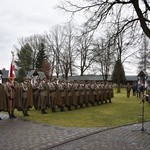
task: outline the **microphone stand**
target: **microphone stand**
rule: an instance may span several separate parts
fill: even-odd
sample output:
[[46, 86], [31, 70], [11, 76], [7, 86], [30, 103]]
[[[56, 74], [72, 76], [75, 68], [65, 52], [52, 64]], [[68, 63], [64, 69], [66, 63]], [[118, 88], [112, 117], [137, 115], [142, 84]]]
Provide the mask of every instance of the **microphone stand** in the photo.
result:
[[145, 100], [145, 96], [144, 96], [140, 103], [141, 104], [142, 102], [142, 123], [141, 121], [142, 125], [141, 131], [143, 132], [147, 130], [144, 128], [144, 114], [145, 116], [144, 111], [144, 106]]
[[[143, 96], [142, 101], [141, 99], [140, 105], [142, 102], [142, 113], [141, 117], [142, 115], [141, 122], [141, 129], [139, 130], [133, 130], [133, 132], [137, 131], [141, 131], [143, 133], [147, 133], [145, 128], [144, 127], [144, 115], [145, 117], [144, 111], [145, 113], [144, 109], [144, 105], [146, 96]], [[148, 134], [150, 134], [149, 132]]]

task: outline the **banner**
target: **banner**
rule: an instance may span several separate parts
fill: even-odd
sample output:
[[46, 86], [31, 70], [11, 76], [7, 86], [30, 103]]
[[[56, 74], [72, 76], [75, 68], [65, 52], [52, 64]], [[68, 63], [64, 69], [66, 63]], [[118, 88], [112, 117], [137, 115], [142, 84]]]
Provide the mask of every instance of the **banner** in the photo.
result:
[[13, 79], [15, 78], [15, 69], [14, 56], [14, 52], [12, 52], [12, 59], [10, 68], [9, 77]]

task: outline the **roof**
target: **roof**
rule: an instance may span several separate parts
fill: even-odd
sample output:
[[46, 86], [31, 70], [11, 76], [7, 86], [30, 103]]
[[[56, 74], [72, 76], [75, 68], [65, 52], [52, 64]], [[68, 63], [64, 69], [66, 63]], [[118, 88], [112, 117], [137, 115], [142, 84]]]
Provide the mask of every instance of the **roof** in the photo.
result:
[[[101, 75], [84, 75], [82, 76], [70, 76], [69, 75], [68, 80], [85, 80], [90, 81], [88, 80], [102, 81], [103, 80], [103, 76]], [[111, 76], [108, 76], [108, 79], [106, 80], [111, 81]]]
[[126, 76], [126, 80], [129, 81], [137, 81], [137, 76], [133, 76], [129, 75], [131, 76]]
[[[103, 76], [101, 75], [84, 75], [82, 76], [70, 76], [69, 75], [68, 80], [84, 80], [88, 81], [92, 80], [99, 81], [103, 81]], [[127, 75], [126, 78], [127, 81], [135, 81], [136, 83], [137, 79], [137, 76], [135, 75], [131, 76], [133, 75]], [[111, 81], [111, 75], [109, 75], [107, 81]], [[149, 78], [148, 76], [147, 81], [150, 81], [150, 77]]]
[[44, 72], [40, 71], [32, 70], [30, 71], [28, 71], [27, 75], [31, 77], [33, 77], [34, 73], [36, 75], [39, 75], [39, 77], [41, 80], [46, 77]]
[[[103, 81], [103, 76], [101, 75], [84, 75], [82, 76], [70, 76], [69, 75], [68, 80], [83, 80], [88, 81], [92, 80], [99, 81]], [[35, 75], [35, 73], [37, 74], [38, 72], [39, 76], [39, 77], [41, 80], [46, 77], [44, 73], [45, 72], [40, 71], [33, 70], [29, 71], [28, 72], [28, 76], [32, 77], [34, 73]], [[139, 76], [133, 75], [127, 75], [126, 78], [127, 81], [134, 81], [136, 82], [137, 81], [137, 77]], [[9, 70], [6, 70], [5, 69], [1, 70], [2, 72], [2, 77], [3, 79], [7, 79], [9, 74]], [[111, 81], [111, 75], [108, 76], [108, 81]], [[150, 81], [150, 76], [148, 76], [147, 81]]]
[[9, 74], [9, 70], [7, 70], [3, 69], [2, 71], [1, 69], [2, 74], [2, 78], [5, 79], [7, 79]]
[[147, 72], [146, 72], [142, 70], [141, 70], [137, 76], [144, 77], [144, 76], [148, 76]]

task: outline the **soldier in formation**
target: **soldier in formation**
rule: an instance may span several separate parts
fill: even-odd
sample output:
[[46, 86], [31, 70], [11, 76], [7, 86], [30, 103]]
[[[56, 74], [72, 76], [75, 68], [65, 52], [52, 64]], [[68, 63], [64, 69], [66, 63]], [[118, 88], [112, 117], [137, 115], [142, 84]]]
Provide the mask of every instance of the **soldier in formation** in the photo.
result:
[[65, 108], [70, 111], [74, 108], [75, 109], [91, 106], [97, 105], [105, 103], [111, 102], [111, 99], [114, 97], [112, 85], [108, 83], [104, 84], [99, 82], [91, 81], [86, 82], [84, 81], [69, 81], [53, 79], [54, 80], [50, 81], [46, 78], [45, 77], [42, 81], [38, 78], [33, 82], [31, 82], [30, 78], [25, 77], [23, 82], [20, 84], [9, 79], [7, 83], [5, 85], [1, 84], [0, 85], [0, 111], [7, 111], [9, 115], [10, 118], [17, 118], [14, 114], [14, 109], [21, 110], [23, 114], [23, 116], [29, 116], [28, 112], [30, 108], [34, 107], [37, 111], [40, 110], [42, 114], [47, 114], [46, 110], [50, 108], [52, 112], [56, 112], [56, 108], [61, 109], [59, 110], [64, 112]]
[[[5, 93], [4, 84], [2, 84], [2, 81], [0, 77], [0, 111], [4, 111], [7, 112], [7, 106]], [[1, 120], [2, 120], [1, 116], [0, 119]]]
[[41, 110], [42, 115], [43, 114], [47, 114], [46, 110], [48, 102], [49, 94], [48, 90], [49, 92], [49, 87], [47, 81], [48, 83], [47, 78], [45, 78], [40, 82], [39, 89], [40, 93], [39, 106]]
[[37, 78], [33, 81], [32, 85], [33, 95], [33, 103], [34, 107], [36, 110], [39, 109], [38, 101], [39, 101], [40, 94], [39, 87], [40, 83], [40, 79], [38, 78]]
[[16, 92], [16, 88], [15, 84], [14, 79], [10, 77], [7, 82], [5, 86], [6, 101], [7, 105], [7, 109], [9, 116], [10, 119], [16, 118], [16, 116], [14, 114], [15, 104]]
[[29, 91], [28, 86], [28, 79], [26, 78], [24, 78], [24, 82], [22, 83], [21, 84], [21, 92], [22, 106], [22, 111], [24, 116], [29, 116], [28, 111], [28, 105], [29, 107], [28, 103], [28, 99], [29, 95], [28, 97], [29, 92], [27, 91]]

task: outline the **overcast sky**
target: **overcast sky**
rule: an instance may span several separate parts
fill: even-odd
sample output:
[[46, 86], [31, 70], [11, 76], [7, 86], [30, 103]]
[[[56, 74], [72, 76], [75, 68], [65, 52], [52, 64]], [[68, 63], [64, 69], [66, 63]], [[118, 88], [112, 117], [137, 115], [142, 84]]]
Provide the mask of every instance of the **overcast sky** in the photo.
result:
[[49, 31], [52, 27], [58, 24], [66, 22], [69, 16], [66, 13], [66, 15], [59, 10], [55, 8], [59, 1], [60, 0], [0, 0], [0, 69], [4, 68], [9, 69], [10, 67], [11, 60], [12, 58], [11, 51], [14, 51], [14, 45], [17, 44], [18, 39], [22, 37], [25, 37], [36, 34], [41, 34], [45, 32], [45, 31]]
[[[62, 24], [68, 21], [69, 17], [70, 17], [67, 13], [63, 13], [63, 12], [55, 8], [56, 6], [60, 1], [61, 0], [0, 0], [0, 69], [10, 69], [11, 59], [12, 61], [12, 56], [11, 51], [14, 51], [14, 47], [17, 43], [19, 38], [24, 37], [25, 37], [36, 34], [41, 34], [45, 32], [45, 31], [49, 31], [52, 27], [58, 24]], [[134, 70], [135, 66], [134, 69], [129, 69], [132, 67], [128, 67], [129, 71], [128, 74], [132, 74], [132, 73], [136, 74]]]

